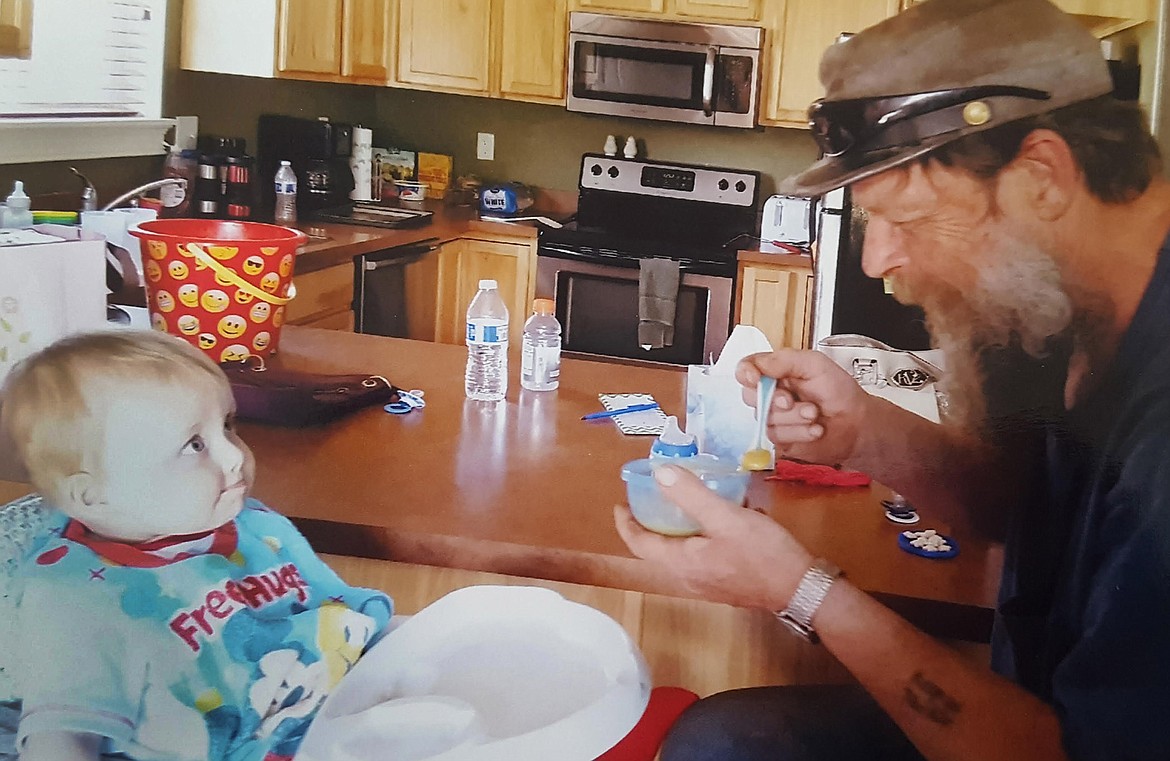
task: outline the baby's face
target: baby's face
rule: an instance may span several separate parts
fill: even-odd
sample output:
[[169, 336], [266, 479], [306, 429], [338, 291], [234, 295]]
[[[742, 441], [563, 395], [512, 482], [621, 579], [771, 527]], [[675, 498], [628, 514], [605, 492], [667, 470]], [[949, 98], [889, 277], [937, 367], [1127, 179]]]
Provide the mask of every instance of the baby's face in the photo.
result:
[[254, 462], [250, 451], [235, 433], [233, 425], [234, 404], [229, 389], [204, 386], [194, 389], [174, 384], [131, 382], [90, 402], [96, 413], [106, 415], [103, 445], [105, 465], [96, 479], [98, 500], [74, 516], [96, 533], [112, 539], [135, 542], [208, 531], [229, 522], [240, 512], [253, 477]]

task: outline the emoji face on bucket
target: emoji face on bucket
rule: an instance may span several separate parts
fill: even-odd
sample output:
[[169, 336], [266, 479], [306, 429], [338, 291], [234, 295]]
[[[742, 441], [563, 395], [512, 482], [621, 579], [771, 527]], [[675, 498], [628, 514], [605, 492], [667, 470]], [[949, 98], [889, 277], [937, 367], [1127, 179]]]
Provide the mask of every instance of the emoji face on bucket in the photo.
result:
[[222, 353], [220, 361], [225, 362], [242, 361], [246, 359], [250, 356], [250, 352], [245, 346], [238, 344], [234, 344], [225, 348]]
[[143, 264], [144, 271], [149, 281], [157, 283], [162, 278], [162, 270], [158, 263], [152, 260], [146, 260]]
[[213, 289], [204, 293], [201, 299], [201, 303], [204, 309], [212, 313], [218, 313], [222, 312], [227, 308], [229, 301], [227, 294], [221, 290]]
[[200, 322], [194, 315], [181, 315], [177, 322], [177, 326], [181, 333], [185, 335], [194, 335], [200, 332]]
[[251, 303], [255, 297], [250, 293], [242, 289], [238, 289], [235, 294], [235, 299], [238, 304], [245, 305]]
[[238, 339], [244, 333], [247, 328], [246, 320], [242, 317], [237, 315], [227, 315], [220, 320], [217, 327], [220, 335], [230, 340]]
[[261, 253], [265, 256], [271, 256], [275, 254], [280, 250], [279, 247], [261, 247], [260, 249]]
[[267, 331], [262, 331], [257, 333], [252, 342], [253, 347], [256, 351], [261, 352], [267, 349], [271, 343], [271, 334]]
[[267, 320], [271, 314], [271, 306], [265, 302], [257, 302], [251, 309], [249, 315], [252, 321], [256, 323], [261, 323]]
[[183, 285], [178, 289], [177, 293], [180, 303], [187, 307], [196, 307], [199, 302], [199, 291], [197, 286], [191, 282]]
[[265, 291], [269, 293], [275, 293], [280, 281], [278, 275], [273, 272], [269, 272], [262, 277], [260, 283], [260, 287]]
[[175, 301], [173, 296], [167, 291], [159, 291], [156, 295], [156, 304], [160, 312], [169, 313], [175, 309]]
[[233, 281], [230, 278], [229, 273], [222, 271], [216, 273], [215, 278], [216, 283], [224, 287], [229, 287], [233, 285]]
[[171, 277], [176, 280], [185, 280], [189, 274], [189, 269], [186, 264], [177, 260], [169, 262], [168, 271]]
[[264, 262], [261, 257], [253, 255], [245, 259], [242, 266], [245, 273], [251, 275], [256, 275], [264, 268]]
[[155, 331], [166, 332], [167, 330], [167, 324], [165, 318], [161, 315], [156, 313], [151, 315], [151, 324]]
[[147, 242], [147, 246], [150, 257], [157, 260], [165, 259], [167, 255], [167, 245], [165, 242], [152, 240]]
[[221, 261], [227, 261], [232, 259], [238, 255], [239, 251], [238, 247], [216, 246], [207, 246], [207, 252], [214, 258]]
[[284, 321], [285, 307], [278, 307], [274, 312], [272, 320], [273, 327], [280, 328]]
[[214, 349], [218, 342], [216, 336], [210, 333], [204, 332], [199, 335], [198, 340], [199, 348], [206, 350]]
[[283, 277], [287, 277], [292, 273], [294, 257], [292, 254], [286, 254], [281, 260], [278, 266], [278, 272]]

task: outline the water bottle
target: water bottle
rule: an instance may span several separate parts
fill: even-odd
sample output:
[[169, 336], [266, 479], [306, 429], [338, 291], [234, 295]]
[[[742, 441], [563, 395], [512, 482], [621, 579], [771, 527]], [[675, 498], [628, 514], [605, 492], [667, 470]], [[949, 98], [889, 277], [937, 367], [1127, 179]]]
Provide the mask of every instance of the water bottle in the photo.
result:
[[555, 390], [559, 385], [559, 378], [561, 343], [561, 327], [554, 314], [554, 302], [550, 299], [537, 298], [533, 303], [533, 314], [525, 323], [522, 335], [522, 343], [521, 386], [525, 389], [535, 391]]
[[296, 205], [297, 189], [297, 178], [289, 161], [281, 161], [280, 167], [275, 175], [275, 190], [276, 198], [274, 219], [277, 224], [286, 225], [295, 224], [297, 219]]
[[465, 390], [467, 398], [482, 401], [500, 401], [506, 396], [507, 383], [508, 311], [498, 291], [496, 280], [479, 280], [479, 291], [470, 303], [467, 313], [466, 331], [468, 350], [468, 358], [465, 377]]

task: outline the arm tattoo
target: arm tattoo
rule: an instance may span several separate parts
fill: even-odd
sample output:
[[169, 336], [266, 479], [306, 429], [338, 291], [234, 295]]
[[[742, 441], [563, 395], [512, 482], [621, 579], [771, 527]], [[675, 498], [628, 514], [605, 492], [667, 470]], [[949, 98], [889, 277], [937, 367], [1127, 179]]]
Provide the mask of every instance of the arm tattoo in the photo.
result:
[[948, 726], [952, 724], [962, 707], [961, 703], [946, 693], [937, 685], [926, 678], [922, 671], [914, 673], [904, 692], [906, 702], [913, 710], [939, 725]]

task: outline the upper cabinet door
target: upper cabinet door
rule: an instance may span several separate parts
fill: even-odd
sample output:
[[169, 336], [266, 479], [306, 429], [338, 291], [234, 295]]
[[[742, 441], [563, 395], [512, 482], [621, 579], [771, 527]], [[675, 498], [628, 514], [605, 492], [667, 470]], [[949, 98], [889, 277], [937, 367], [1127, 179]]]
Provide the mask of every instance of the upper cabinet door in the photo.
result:
[[385, 83], [391, 78], [392, 45], [392, 0], [344, 0], [342, 27], [343, 54], [341, 72], [344, 77]]
[[8, 58], [27, 59], [31, 57], [33, 0], [0, 0], [0, 58]]
[[468, 92], [487, 93], [489, 88], [491, 36], [491, 0], [400, 0], [397, 40], [397, 83], [441, 87]]
[[596, 11], [600, 12], [613, 11], [626, 11], [650, 13], [662, 13], [665, 9], [665, 0], [573, 0], [572, 10]]
[[341, 40], [342, 0], [281, 0], [279, 18], [280, 29], [279, 40], [278, 69], [280, 73], [304, 73], [322, 75], [341, 75]]
[[504, 98], [527, 100], [563, 102], [565, 97], [565, 71], [567, 52], [567, 23], [566, 0], [501, 0], [501, 26], [500, 93]]
[[732, 20], [755, 21], [760, 20], [760, 0], [675, 0], [674, 6], [676, 14], [683, 17], [698, 17], [722, 20]]
[[836, 41], [840, 33], [855, 33], [897, 13], [900, 5], [899, 0], [785, 0], [783, 19], [779, 49], [774, 36], [770, 68], [767, 72], [767, 89], [765, 93], [763, 118], [769, 121], [803, 126], [806, 122], [808, 106], [823, 94], [818, 75], [820, 60], [825, 49]]

